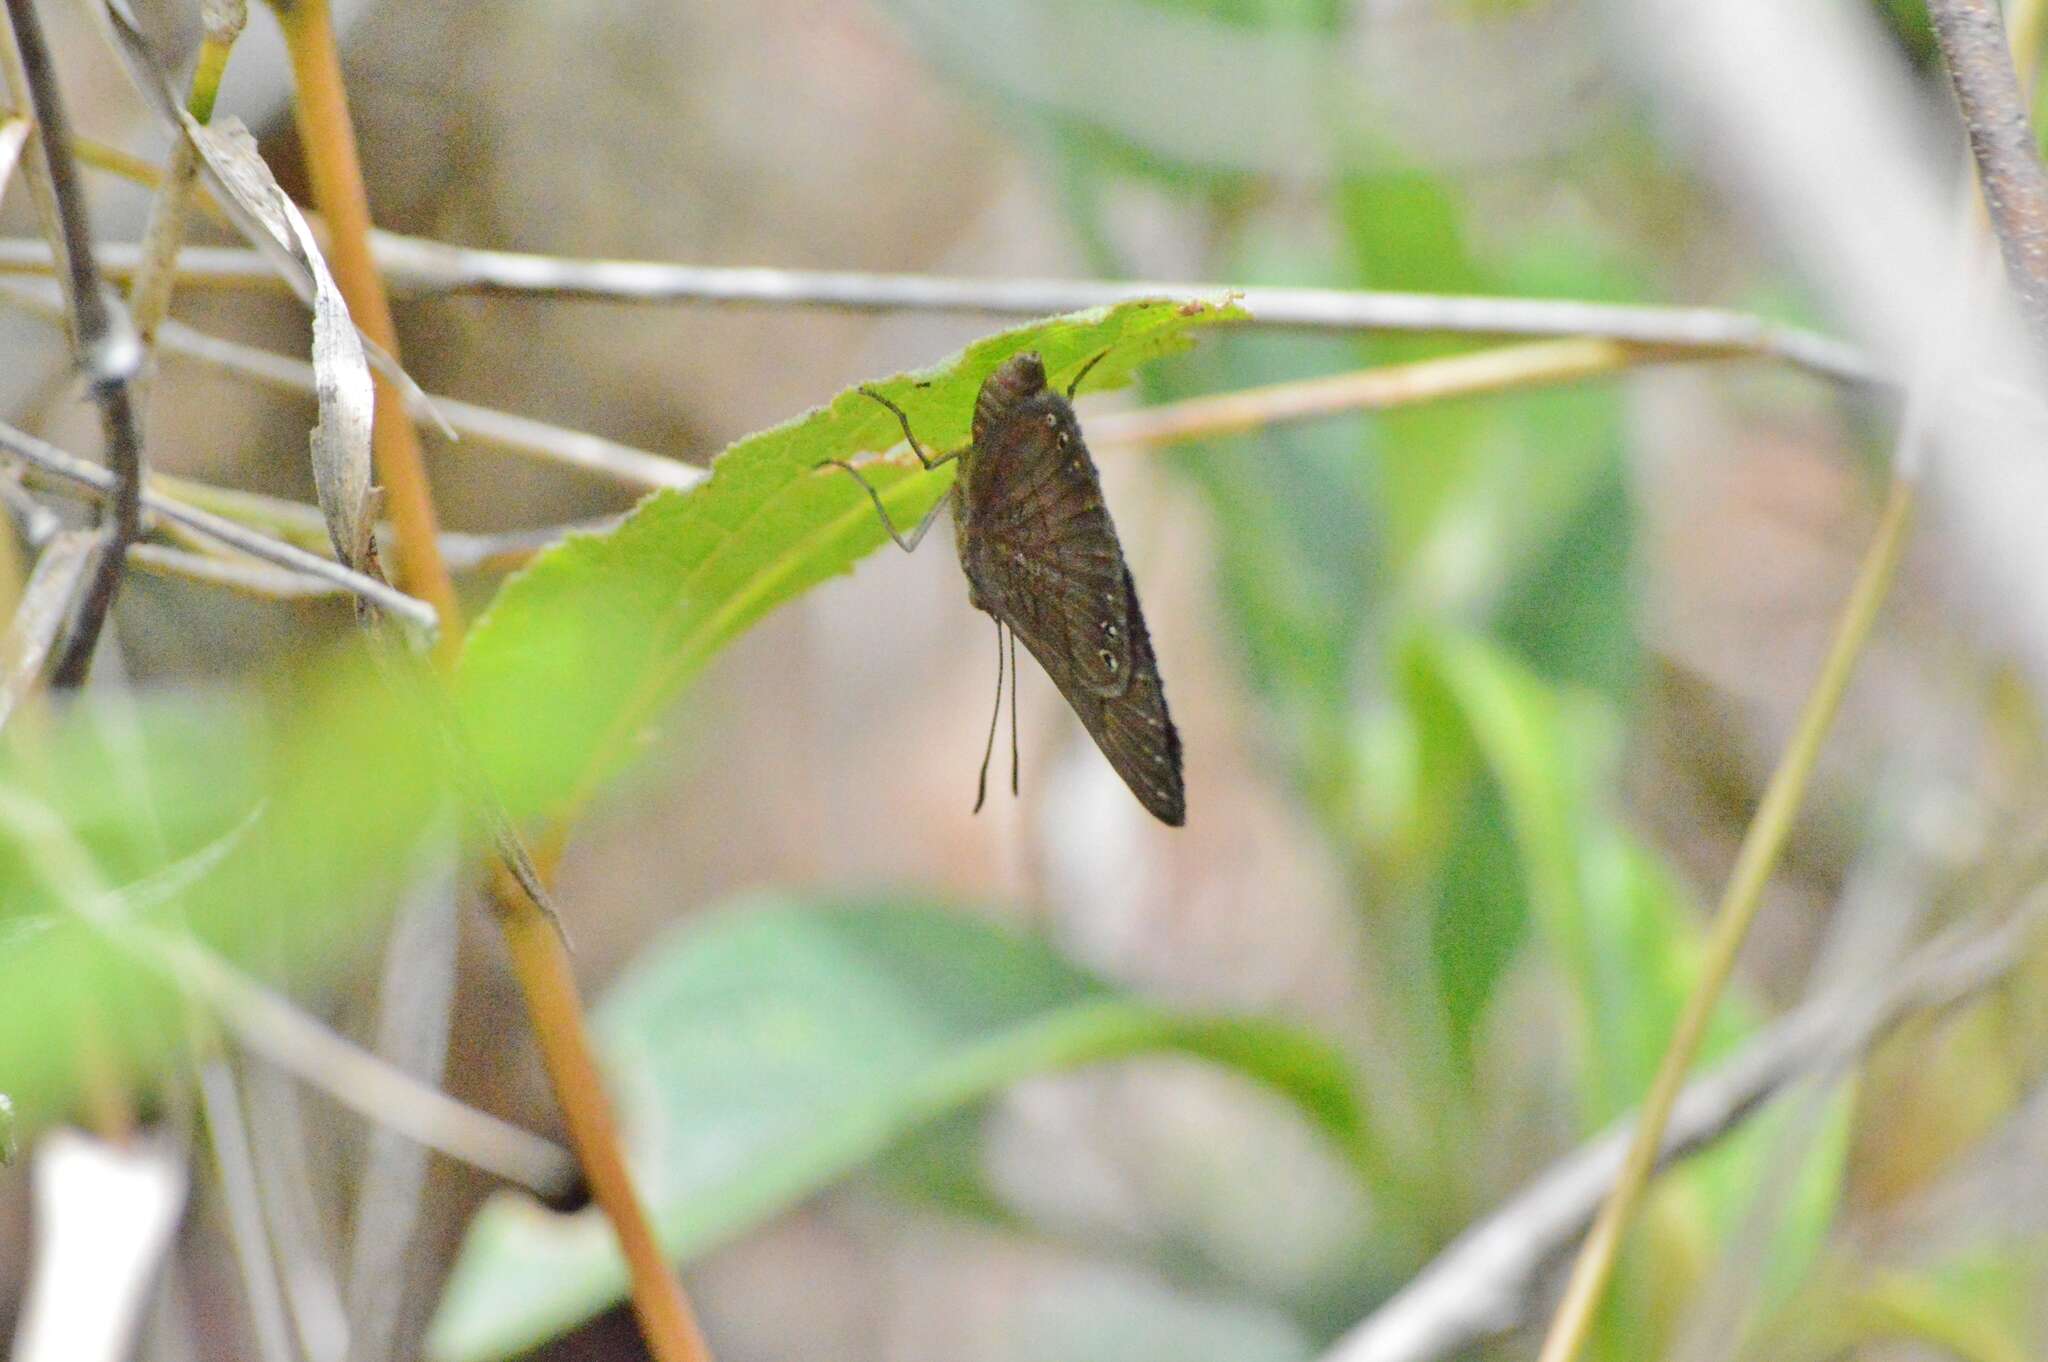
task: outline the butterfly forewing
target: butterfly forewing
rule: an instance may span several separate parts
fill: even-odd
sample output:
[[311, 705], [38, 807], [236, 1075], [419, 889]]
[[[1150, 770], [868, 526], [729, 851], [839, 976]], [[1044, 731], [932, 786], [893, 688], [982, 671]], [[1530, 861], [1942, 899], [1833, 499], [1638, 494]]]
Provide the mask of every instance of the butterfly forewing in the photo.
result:
[[1132, 637], [1122, 555], [1092, 462], [1063, 399], [1043, 391], [979, 442], [963, 493], [976, 543], [963, 546], [963, 561], [970, 552], [978, 559], [969, 573], [991, 581], [1011, 611], [1023, 617], [1023, 632], [1061, 649], [1077, 681], [1096, 695], [1121, 695], [1130, 686]]
[[1169, 715], [1142, 613], [1093, 465], [1068, 401], [1046, 388], [1037, 356], [1021, 355], [1004, 364], [985, 384], [976, 410], [974, 441], [955, 491], [956, 539], [974, 603], [1011, 628], [1052, 678], [1108, 759], [1147, 809], [1172, 826], [1185, 821], [1180, 744]]

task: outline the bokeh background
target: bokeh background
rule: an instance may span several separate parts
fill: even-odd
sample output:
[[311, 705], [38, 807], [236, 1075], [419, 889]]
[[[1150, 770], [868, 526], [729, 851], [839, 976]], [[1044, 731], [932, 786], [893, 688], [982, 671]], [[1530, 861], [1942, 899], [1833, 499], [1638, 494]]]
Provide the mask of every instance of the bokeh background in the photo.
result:
[[[720, 1357], [974, 1362], [1315, 1358], [1459, 1232], [1638, 1100], [1693, 971], [1704, 918], [1814, 674], [1880, 505], [1895, 410], [1880, 397], [1749, 360], [1658, 367], [1567, 388], [1332, 420], [1153, 452], [1096, 448], [1188, 754], [1189, 827], [1162, 829], [1131, 800], [1040, 672], [1024, 664], [1022, 795], [968, 816], [993, 681], [988, 636], [941, 531], [913, 558], [886, 551], [764, 621], [721, 656], [567, 846], [558, 889], [592, 996], [722, 905], [921, 902], [1028, 932], [1092, 975], [1178, 1010], [1259, 1014], [1305, 1026], [1335, 1046], [1388, 1154], [1364, 1175], [1282, 1099], [1220, 1065], [1157, 1057], [1026, 1079], [691, 1259], [686, 1278]], [[379, 225], [467, 245], [573, 256], [986, 276], [1185, 280], [1720, 305], [1831, 328], [1761, 211], [1664, 115], [1653, 66], [1607, 6], [1566, 0], [727, 0], [603, 5], [388, 1], [341, 7], [349, 89]], [[2019, 988], [1892, 1035], [1851, 1078], [1784, 1105], [1657, 1197], [1595, 1349], [1607, 1357], [2035, 1356], [2044, 1343], [2041, 1016]], [[1741, 966], [1716, 1047], [1732, 1051], [1846, 957], [2011, 909], [2031, 891], [2044, 821], [2035, 706], [1923, 535], [1863, 664]], [[697, 462], [866, 378], [933, 362], [1000, 324], [988, 319], [464, 297], [399, 304], [407, 368], [428, 388]], [[274, 670], [347, 636], [344, 608], [266, 604], [142, 578], [119, 607], [120, 669], [139, 690], [184, 690]], [[310, 501], [302, 441], [310, 407], [169, 359], [152, 398], [151, 455], [164, 470]], [[537, 1131], [562, 1133], [495, 933], [467, 908], [446, 1086]], [[1084, 401], [1081, 414], [1474, 349], [1474, 339], [1276, 334], [1243, 327], [1147, 369], [1134, 389]], [[143, 1356], [257, 1356], [221, 1208], [202, 1160]], [[628, 507], [630, 491], [427, 433], [440, 508], [454, 530], [540, 528]], [[50, 6], [65, 86], [83, 133], [156, 158], [165, 148], [88, 22]], [[46, 323], [3, 318], [8, 418], [81, 448], [94, 431]], [[418, 1340], [488, 1182], [436, 1160], [398, 1336]], [[308, 1093], [298, 1123], [314, 1243], [345, 1244], [360, 1124]], [[249, 120], [286, 188], [306, 199], [268, 14], [255, 14], [222, 107]], [[177, 315], [199, 328], [303, 354], [303, 314], [281, 297], [188, 289]], [[1945, 83], [1914, 0], [1860, 1], [1956, 161]], [[379, 938], [366, 926], [293, 993], [359, 1036], [371, 1017]], [[0, 1327], [15, 1309], [36, 1240], [23, 1166], [0, 1171]], [[545, 1349], [561, 1359], [634, 1356], [631, 1319], [618, 1308]], [[95, 179], [100, 232], [133, 240], [147, 193]], [[26, 204], [8, 196], [7, 234], [34, 235]], [[498, 579], [464, 581], [479, 609]]]

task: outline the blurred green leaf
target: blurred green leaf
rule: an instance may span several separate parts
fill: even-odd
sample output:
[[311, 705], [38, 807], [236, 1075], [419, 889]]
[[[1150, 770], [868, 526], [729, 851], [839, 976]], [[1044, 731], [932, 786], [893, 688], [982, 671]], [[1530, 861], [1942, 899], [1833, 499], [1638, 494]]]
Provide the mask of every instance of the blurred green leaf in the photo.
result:
[[[1583, 1117], [1590, 1131], [1637, 1102], [1653, 1072], [1691, 981], [1698, 951], [1696, 919], [1676, 884], [1654, 859], [1599, 813], [1590, 793], [1602, 785], [1615, 741], [1613, 722], [1596, 701], [1567, 699], [1496, 645], [1454, 633], [1418, 631], [1404, 652], [1404, 672], [1411, 706], [1460, 726], [1498, 789], [1516, 850], [1533, 923], [1571, 990], [1580, 1024], [1576, 1050], [1585, 1080]], [[1484, 939], [1502, 928], [1499, 908], [1444, 902], [1438, 928], [1439, 953], [1485, 954], [1503, 968], [1498, 943]], [[1708, 1051], [1717, 1054], [1740, 1033], [1729, 1007], [1723, 1006]], [[1461, 1007], [1483, 1007], [1491, 993], [1467, 984], [1451, 997]], [[1458, 743], [1456, 732], [1435, 734], [1427, 741], [1437, 751]], [[1479, 1019], [1460, 1015], [1457, 1025], [1470, 1029]]]
[[177, 991], [161, 966], [120, 946], [94, 919], [129, 917], [192, 934], [229, 959], [267, 975], [339, 963], [383, 898], [404, 852], [430, 826], [439, 788], [431, 743], [420, 741], [401, 704], [384, 705], [375, 683], [342, 697], [332, 692], [361, 676], [341, 663], [273, 709], [251, 694], [96, 699], [73, 706], [0, 754], [0, 880], [10, 891], [0, 903], [0, 1072], [31, 1129], [61, 1117], [85, 1073], [135, 1075], [140, 1086], [184, 1044], [187, 1030]]
[[398, 891], [411, 882], [423, 844], [459, 838], [466, 829], [450, 783], [441, 707], [356, 648], [311, 658], [259, 688], [133, 694], [95, 691], [0, 747], [0, 975], [0, 1072], [27, 1131], [64, 1117], [86, 1073], [132, 1080], [143, 1094], [193, 1037], [191, 1009], [163, 961], [118, 929], [126, 922], [193, 937], [236, 968], [294, 989], [319, 987], [349, 965]]
[[[686, 1259], [768, 1218], [881, 1154], [906, 1134], [1027, 1076], [1146, 1053], [1174, 1050], [1226, 1066], [1288, 1098], [1363, 1168], [1377, 1156], [1343, 1062], [1315, 1037], [1268, 1020], [1176, 1013], [1114, 990], [1032, 940], [952, 912], [874, 903], [831, 906], [768, 898], [689, 926], [647, 952], [601, 1003], [595, 1020], [636, 1155], [636, 1172], [666, 1251]], [[476, 1220], [434, 1327], [430, 1351], [445, 1362], [501, 1357], [552, 1337], [621, 1297], [625, 1275], [607, 1226], [592, 1209], [563, 1217], [507, 1195]]]
[[880, 1188], [897, 1199], [934, 1209], [960, 1219], [992, 1227], [1022, 1230], [1024, 1223], [989, 1182], [984, 1167], [983, 1124], [987, 1114], [985, 1103], [958, 1109], [911, 1130], [872, 1161], [869, 1171]]
[[1631, 694], [1638, 678], [1640, 655], [1635, 632], [1635, 595], [1633, 577], [1634, 513], [1617, 465], [1602, 469], [1582, 502], [1566, 516], [1555, 538], [1540, 547], [1538, 559], [1514, 578], [1496, 614], [1495, 633], [1542, 674], [1562, 684], [1588, 687], [1619, 698]]
[[1438, 991], [1456, 1060], [1466, 1076], [1471, 1074], [1476, 1036], [1496, 986], [1521, 947], [1526, 929], [1527, 899], [1509, 819], [1497, 787], [1484, 781], [1471, 795], [1472, 804], [1459, 821], [1456, 839], [1437, 868], [1435, 902], [1430, 924], [1430, 941]]
[[[722, 647], [770, 610], [851, 565], [887, 540], [874, 508], [852, 478], [819, 462], [897, 446], [903, 438], [894, 415], [854, 389], [803, 416], [741, 440], [716, 459], [709, 480], [688, 492], [656, 492], [611, 532], [569, 536], [508, 581], [471, 634], [460, 665], [459, 686], [471, 736], [499, 786], [515, 804], [573, 809], [620, 763], [673, 696]], [[991, 335], [934, 368], [869, 384], [904, 409], [921, 443], [936, 454], [965, 443], [978, 386], [1005, 358], [1024, 350], [1039, 351], [1056, 386], [1099, 353], [1105, 356], [1089, 374], [1090, 389], [1121, 384], [1140, 363], [1187, 346], [1191, 329], [1244, 316], [1236, 307], [1148, 301], [1084, 312]], [[926, 476], [906, 452], [862, 468], [900, 526], [912, 523], [951, 486], [956, 464]]]

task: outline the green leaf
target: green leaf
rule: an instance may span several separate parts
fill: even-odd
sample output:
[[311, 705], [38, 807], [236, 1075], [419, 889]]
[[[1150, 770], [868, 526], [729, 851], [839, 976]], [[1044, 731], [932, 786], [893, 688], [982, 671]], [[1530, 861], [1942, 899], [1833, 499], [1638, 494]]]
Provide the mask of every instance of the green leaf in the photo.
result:
[[1527, 902], [1514, 842], [1498, 790], [1490, 783], [1481, 783], [1437, 872], [1435, 909], [1431, 917], [1431, 952], [1453, 1052], [1465, 1077], [1471, 1078], [1476, 1035], [1496, 986], [1522, 944], [1526, 926]]
[[[1224, 1065], [1286, 1096], [1356, 1162], [1370, 1167], [1377, 1154], [1343, 1062], [1325, 1044], [1299, 1030], [1256, 1018], [1188, 1015], [1124, 994], [1062, 960], [1042, 944], [953, 912], [876, 904], [825, 907], [773, 898], [736, 907], [690, 927], [650, 950], [596, 1010], [595, 1024], [623, 1110], [639, 1183], [670, 1257], [688, 1258], [748, 1229], [877, 1157], [906, 1134], [1026, 1077], [1144, 1053], [1177, 1051]], [[626, 1278], [608, 1227], [591, 1208], [563, 1217], [506, 1194], [479, 1215], [450, 1283], [430, 1340], [431, 1353], [446, 1362], [502, 1357], [549, 1339], [621, 1298]]]
[[[822, 460], [891, 449], [903, 438], [894, 415], [856, 390], [845, 390], [823, 407], [735, 443], [715, 461], [709, 480], [688, 492], [657, 492], [608, 533], [570, 536], [507, 582], [471, 635], [460, 665], [459, 688], [473, 741], [513, 808], [535, 812], [573, 809], [624, 759], [665, 704], [726, 644], [779, 604], [840, 572], [886, 541], [882, 526], [861, 488], [842, 471], [818, 468]], [[1119, 384], [1143, 361], [1186, 347], [1190, 329], [1244, 316], [1235, 306], [1142, 301], [1079, 313], [988, 336], [936, 367], [868, 384], [904, 409], [921, 443], [935, 454], [965, 443], [978, 386], [1003, 360], [1025, 349], [1039, 351], [1054, 385], [1066, 383], [1091, 357], [1104, 356], [1089, 375], [1091, 389]], [[926, 476], [906, 451], [862, 468], [899, 525], [908, 527], [950, 487], [955, 464]]]
[[[1559, 692], [1498, 646], [1474, 637], [1442, 632], [1417, 634], [1403, 659], [1410, 701], [1418, 710], [1460, 722], [1499, 792], [1521, 867], [1522, 886], [1542, 945], [1565, 979], [1578, 1006], [1586, 1123], [1589, 1131], [1633, 1105], [1648, 1084], [1694, 975], [1698, 953], [1698, 927], [1683, 894], [1664, 867], [1599, 810], [1591, 793], [1601, 786], [1615, 740], [1613, 721], [1605, 705], [1589, 697]], [[1445, 906], [1459, 916], [1439, 925], [1439, 957], [1444, 931], [1491, 931], [1496, 925], [1491, 910]], [[1725, 1004], [1710, 1034], [1708, 1056], [1721, 1053], [1740, 1036], [1739, 1009]], [[1453, 740], [1440, 732], [1430, 739], [1439, 750]]]
[[36, 740], [0, 749], [0, 1077], [26, 1135], [64, 1117], [91, 1071], [83, 1055], [143, 1093], [196, 1033], [163, 958], [123, 937], [123, 922], [192, 936], [230, 964], [266, 977], [318, 981], [347, 966], [376, 918], [414, 871], [413, 851], [425, 839], [454, 835], [459, 814], [443, 784], [430, 716], [354, 652], [307, 658], [302, 671], [279, 680], [269, 701], [255, 692], [93, 694], [53, 716]]
[[878, 1189], [898, 1200], [988, 1228], [1023, 1230], [1026, 1224], [988, 1180], [984, 1166], [983, 1126], [987, 1113], [984, 1105], [961, 1108], [916, 1128], [871, 1161], [868, 1172]]

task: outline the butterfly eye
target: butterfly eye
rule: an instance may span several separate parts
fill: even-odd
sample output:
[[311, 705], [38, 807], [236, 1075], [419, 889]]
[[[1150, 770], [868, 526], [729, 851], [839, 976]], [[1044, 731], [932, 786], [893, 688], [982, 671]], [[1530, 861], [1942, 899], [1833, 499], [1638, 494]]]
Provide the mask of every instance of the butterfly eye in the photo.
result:
[[1112, 673], [1117, 672], [1118, 666], [1116, 658], [1109, 650], [1098, 650], [1098, 656], [1105, 667]]
[[1057, 412], [1048, 412], [1045, 417], [1045, 422], [1049, 428], [1057, 429], [1059, 426], [1059, 418]]
[[1112, 621], [1104, 620], [1101, 626], [1107, 636], [1113, 639], [1118, 637], [1119, 632], [1118, 628]]

